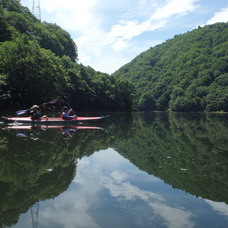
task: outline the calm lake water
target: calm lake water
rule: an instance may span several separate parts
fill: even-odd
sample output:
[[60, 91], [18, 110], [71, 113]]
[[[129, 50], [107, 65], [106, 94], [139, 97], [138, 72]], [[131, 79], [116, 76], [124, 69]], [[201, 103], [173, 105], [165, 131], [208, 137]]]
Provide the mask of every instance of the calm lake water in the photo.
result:
[[[101, 123], [86, 125], [82, 125], [78, 128], [69, 126], [64, 128], [38, 127], [31, 128], [22, 126], [9, 126], [1, 124], [0, 131], [0, 227], [31, 228], [143, 228], [151, 227], [160, 228], [166, 227], [175, 228], [212, 228], [216, 227], [223, 228], [228, 227], [228, 114], [195, 114], [159, 113], [111, 114], [109, 119]], [[98, 127], [88, 129], [81, 126]]]

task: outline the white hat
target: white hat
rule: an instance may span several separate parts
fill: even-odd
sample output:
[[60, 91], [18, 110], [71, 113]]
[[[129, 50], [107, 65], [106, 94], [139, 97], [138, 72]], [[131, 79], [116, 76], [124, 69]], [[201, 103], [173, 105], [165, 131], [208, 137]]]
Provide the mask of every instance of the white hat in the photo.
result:
[[38, 105], [34, 105], [30, 108], [32, 109], [39, 108], [39, 106]]

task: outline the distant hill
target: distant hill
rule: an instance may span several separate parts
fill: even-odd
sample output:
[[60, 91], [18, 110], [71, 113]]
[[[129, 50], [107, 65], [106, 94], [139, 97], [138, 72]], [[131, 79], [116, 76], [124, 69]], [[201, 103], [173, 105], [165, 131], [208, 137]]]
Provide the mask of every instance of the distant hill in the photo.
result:
[[192, 31], [175, 37], [140, 54], [129, 63], [125, 65], [113, 74], [115, 76], [120, 76], [129, 80], [134, 83], [137, 93], [135, 101], [135, 108], [146, 111], [151, 110], [195, 111], [228, 111], [228, 23], [218, 23], [216, 24], [197, 28]]

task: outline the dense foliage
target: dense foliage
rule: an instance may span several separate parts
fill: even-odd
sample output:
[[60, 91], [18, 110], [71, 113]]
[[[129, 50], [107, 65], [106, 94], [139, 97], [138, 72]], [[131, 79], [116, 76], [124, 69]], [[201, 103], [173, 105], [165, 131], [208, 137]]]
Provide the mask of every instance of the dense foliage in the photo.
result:
[[26, 7], [22, 7], [18, 0], [2, 0], [2, 4], [0, 4], [0, 99], [0, 107], [21, 106], [26, 107], [35, 103], [40, 104], [54, 98], [66, 95], [70, 97], [71, 105], [80, 110], [130, 110], [132, 106], [133, 100], [134, 88], [130, 83], [123, 79], [117, 78], [94, 70], [90, 67], [86, 67], [77, 63], [78, 54], [76, 45], [68, 33], [55, 24], [40, 21], [32, 15]]
[[228, 23], [218, 23], [213, 25], [198, 28], [185, 34], [176, 36], [172, 39], [168, 40], [162, 44], [152, 48], [138, 56], [129, 63], [119, 69], [114, 75], [124, 77], [129, 79], [135, 84], [138, 99], [135, 102], [135, 106], [141, 110], [162, 110], [185, 111], [228, 111]]

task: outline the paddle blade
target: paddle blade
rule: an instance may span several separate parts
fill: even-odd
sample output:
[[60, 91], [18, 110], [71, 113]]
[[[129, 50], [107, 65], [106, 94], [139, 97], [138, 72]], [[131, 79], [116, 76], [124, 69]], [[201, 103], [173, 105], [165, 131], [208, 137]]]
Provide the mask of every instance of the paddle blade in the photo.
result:
[[59, 99], [55, 99], [51, 101], [50, 100], [49, 104], [53, 104], [57, 103]]
[[25, 110], [20, 110], [16, 112], [16, 115], [21, 115], [25, 114], [28, 110], [29, 109]]
[[27, 138], [28, 136], [22, 133], [17, 133], [16, 136], [19, 137], [23, 138]]

